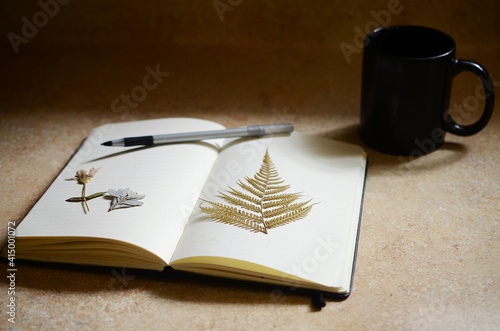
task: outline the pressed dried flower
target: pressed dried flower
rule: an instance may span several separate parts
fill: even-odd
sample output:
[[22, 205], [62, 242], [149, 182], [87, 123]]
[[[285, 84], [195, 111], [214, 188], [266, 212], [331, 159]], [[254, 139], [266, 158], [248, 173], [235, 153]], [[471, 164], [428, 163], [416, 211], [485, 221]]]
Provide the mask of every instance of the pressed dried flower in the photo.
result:
[[77, 180], [79, 184], [83, 184], [82, 196], [82, 200], [85, 205], [87, 209], [87, 211], [90, 211], [87, 201], [86, 194], [86, 184], [88, 184], [93, 178], [96, 174], [101, 168], [91, 168], [88, 174], [85, 170], [81, 170], [77, 171], [75, 177], [66, 179], [67, 181], [72, 180]]
[[69, 178], [65, 180], [78, 180], [78, 183], [82, 184], [86, 184], [90, 182], [96, 174], [101, 168], [91, 168], [89, 172], [88, 173], [84, 170], [81, 170], [77, 171], [75, 177]]
[[109, 211], [116, 209], [123, 208], [138, 206], [143, 205], [143, 202], [137, 200], [143, 199], [145, 196], [133, 191], [128, 188], [124, 189], [120, 189], [116, 190], [110, 189], [107, 193], [113, 197]]

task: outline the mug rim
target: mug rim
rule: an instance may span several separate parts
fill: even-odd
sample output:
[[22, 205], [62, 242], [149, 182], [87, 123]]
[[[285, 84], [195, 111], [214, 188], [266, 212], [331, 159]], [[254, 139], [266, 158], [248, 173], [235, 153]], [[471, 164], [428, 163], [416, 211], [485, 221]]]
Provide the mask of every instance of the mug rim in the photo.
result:
[[[371, 32], [367, 34], [364, 40], [364, 48], [369, 49], [381, 55], [396, 59], [408, 60], [412, 60], [417, 61], [422, 60], [437, 59], [449, 56], [454, 56], [456, 48], [456, 44], [453, 38], [447, 34], [439, 30], [432, 28], [424, 26], [416, 25], [393, 25], [391, 26], [380, 27], [371, 31]], [[403, 29], [410, 31], [422, 31], [431, 32], [441, 37], [447, 39], [451, 46], [448, 50], [439, 54], [430, 56], [415, 57], [407, 56], [396, 55], [389, 52], [383, 51], [373, 46], [372, 42], [372, 38], [377, 38], [378, 35], [387, 31], [396, 30], [400, 30]]]

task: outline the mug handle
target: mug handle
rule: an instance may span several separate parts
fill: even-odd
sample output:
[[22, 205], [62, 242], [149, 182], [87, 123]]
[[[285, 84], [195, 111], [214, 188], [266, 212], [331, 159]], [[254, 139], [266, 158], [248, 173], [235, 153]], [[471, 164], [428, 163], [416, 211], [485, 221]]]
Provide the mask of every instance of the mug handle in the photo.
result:
[[480, 79], [483, 85], [485, 93], [485, 104], [483, 113], [480, 119], [476, 122], [470, 125], [463, 126], [455, 122], [449, 114], [447, 114], [444, 120], [444, 125], [443, 129], [453, 134], [461, 136], [468, 136], [476, 134], [484, 128], [491, 118], [494, 106], [494, 85], [491, 77], [484, 67], [473, 61], [458, 59], [454, 59], [453, 70], [453, 75], [454, 77], [463, 71], [470, 71], [477, 75]]

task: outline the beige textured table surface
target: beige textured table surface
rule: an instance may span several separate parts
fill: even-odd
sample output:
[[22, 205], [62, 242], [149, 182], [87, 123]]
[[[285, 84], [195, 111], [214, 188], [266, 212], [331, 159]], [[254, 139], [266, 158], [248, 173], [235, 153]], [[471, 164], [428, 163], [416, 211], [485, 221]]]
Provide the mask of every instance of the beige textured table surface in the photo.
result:
[[[215, 120], [228, 127], [277, 122], [293, 121], [298, 131], [362, 145], [358, 135], [361, 70], [361, 54], [355, 52], [346, 57], [339, 46], [343, 42], [355, 45], [358, 31], [377, 23], [374, 15], [392, 7], [388, 1], [323, 2], [313, 5], [304, 0], [290, 6], [284, 1], [273, 3], [242, 1], [199, 2], [196, 6], [179, 1], [166, 2], [152, 1], [142, 6], [130, 1], [71, 3], [58, 5], [56, 13], [45, 21], [38, 3], [20, 5], [10, 1], [0, 4], [1, 53], [0, 72], [0, 239], [6, 243], [8, 222], [19, 223], [45, 190], [92, 128], [106, 123], [176, 116], [186, 116]], [[500, 329], [500, 254], [499, 231], [500, 205], [500, 112], [497, 105], [491, 123], [479, 134], [466, 138], [447, 135], [445, 147], [427, 156], [412, 159], [385, 155], [367, 148], [369, 164], [353, 294], [343, 302], [329, 301], [324, 309], [315, 312], [308, 297], [293, 292], [277, 298], [269, 287], [186, 276], [142, 273], [132, 270], [55, 266], [17, 262], [15, 288], [17, 301], [16, 324], [9, 323], [7, 312], [8, 293], [7, 262], [0, 262], [0, 327], [55, 329], [150, 328], [173, 329], [449, 329]], [[384, 24], [427, 24], [451, 34], [458, 41], [457, 57], [480, 61], [491, 73], [497, 89], [500, 85], [500, 38], [497, 20], [500, 14], [499, 2], [399, 1], [399, 11], [387, 15]], [[471, 73], [455, 78], [451, 102], [453, 115], [464, 124], [478, 118], [484, 101], [480, 83]], [[114, 103], [141, 85], [150, 67], [164, 73], [156, 87], [149, 90], [144, 97], [132, 99], [127, 107], [113, 108]], [[10, 31], [25, 39], [14, 48], [8, 37]], [[39, 26], [36, 34], [22, 25], [35, 20]], [[214, 7], [222, 3], [228, 6], [223, 14]]]

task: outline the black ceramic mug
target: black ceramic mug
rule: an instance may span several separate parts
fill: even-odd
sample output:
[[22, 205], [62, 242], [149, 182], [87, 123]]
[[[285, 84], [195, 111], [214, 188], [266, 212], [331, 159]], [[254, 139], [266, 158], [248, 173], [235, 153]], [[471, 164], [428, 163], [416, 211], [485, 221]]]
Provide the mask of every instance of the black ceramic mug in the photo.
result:
[[[434, 29], [417, 26], [390, 26], [374, 30], [365, 37], [363, 56], [360, 135], [363, 141], [369, 146], [384, 153], [415, 156], [429, 153], [439, 148], [444, 142], [444, 137], [446, 132], [462, 136], [474, 135], [485, 127], [492, 115], [494, 104], [494, 92], [492, 79], [486, 70], [476, 62], [454, 58], [456, 45], [449, 35]], [[456, 123], [448, 113], [452, 81], [453, 77], [463, 71], [471, 71], [479, 77], [485, 89], [485, 106], [481, 118], [474, 124], [463, 126]]]

